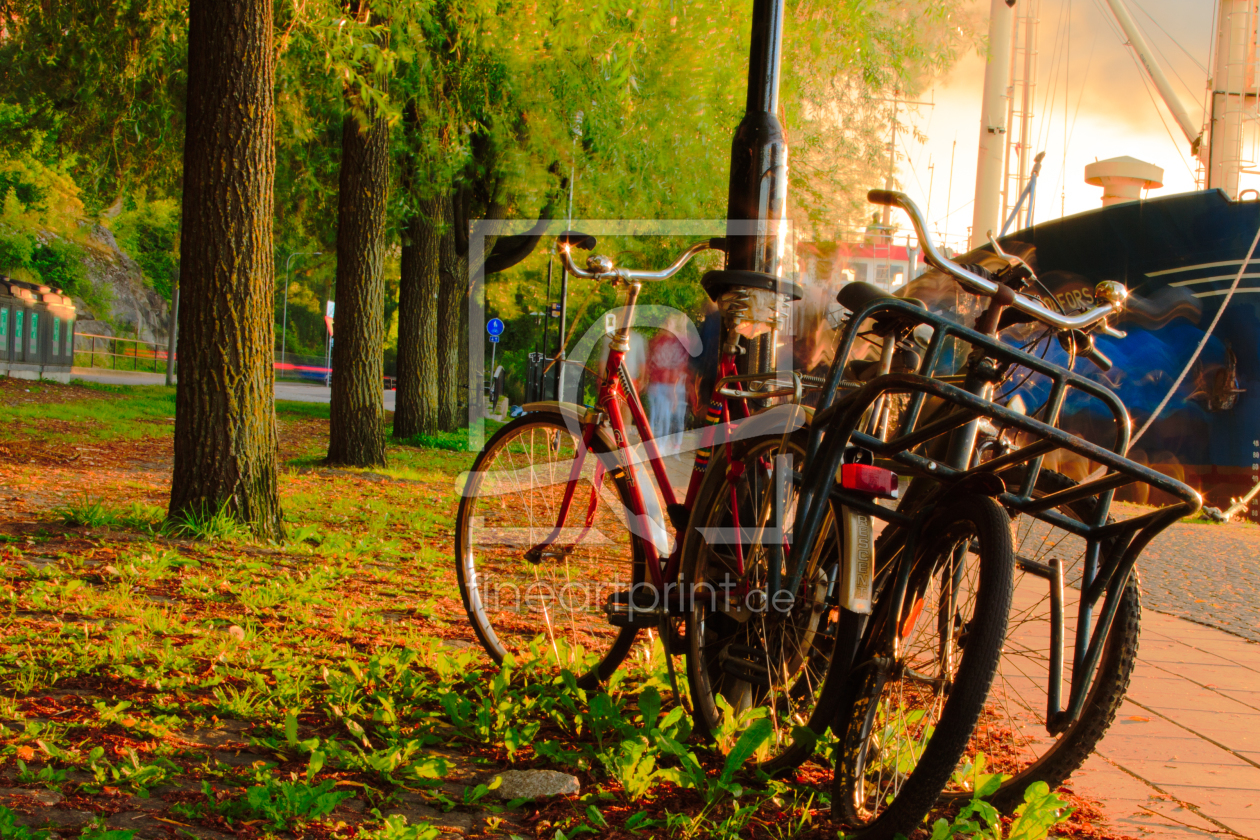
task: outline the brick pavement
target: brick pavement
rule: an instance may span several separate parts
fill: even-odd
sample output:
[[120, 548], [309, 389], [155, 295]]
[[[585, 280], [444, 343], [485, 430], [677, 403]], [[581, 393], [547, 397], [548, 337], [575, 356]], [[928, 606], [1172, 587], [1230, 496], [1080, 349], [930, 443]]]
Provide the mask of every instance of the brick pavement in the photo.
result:
[[1102, 802], [1112, 830], [1137, 837], [1194, 838], [1233, 836], [1260, 840], [1260, 643], [1260, 528], [1246, 525], [1223, 526], [1180, 524], [1173, 526], [1145, 551], [1139, 565], [1142, 574], [1144, 611], [1138, 664], [1128, 696], [1113, 726], [1094, 755], [1072, 779], [1068, 787]]
[[[1139, 563], [1144, 605], [1160, 611], [1226, 630], [1260, 643], [1260, 543], [1260, 527], [1249, 523], [1233, 523], [1226, 525], [1176, 523], [1160, 535], [1142, 554]], [[1127, 505], [1116, 505], [1119, 516], [1135, 513], [1140, 509]]]

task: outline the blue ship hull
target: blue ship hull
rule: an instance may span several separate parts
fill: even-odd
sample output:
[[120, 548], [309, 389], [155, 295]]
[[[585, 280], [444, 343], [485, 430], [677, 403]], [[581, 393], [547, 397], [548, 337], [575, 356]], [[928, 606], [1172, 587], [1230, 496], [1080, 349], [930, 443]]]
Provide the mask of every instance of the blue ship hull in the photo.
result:
[[[1104, 280], [1120, 280], [1131, 290], [1130, 306], [1117, 325], [1129, 333], [1123, 340], [1098, 337], [1098, 348], [1116, 363], [1107, 374], [1078, 359], [1076, 369], [1109, 385], [1128, 405], [1135, 430], [1145, 422], [1186, 365], [1222, 303], [1260, 226], [1260, 202], [1231, 202], [1221, 191], [1211, 190], [1120, 204], [1040, 224], [1002, 238], [1003, 249], [1023, 256], [1035, 268], [1047, 288], [1069, 312], [1091, 303], [1094, 284]], [[1129, 456], [1193, 486], [1205, 496], [1205, 504], [1224, 508], [1260, 481], [1260, 247], [1202, 353], [1158, 419], [1131, 450]], [[971, 321], [979, 309], [975, 298], [957, 292], [956, 284], [933, 271], [915, 280], [904, 294], [924, 299], [934, 309], [957, 312], [961, 320]], [[1100, 442], [1108, 438], [1106, 418], [1083, 398], [1068, 400], [1064, 425]], [[955, 259], [997, 268], [1000, 263], [987, 247]], [[1039, 405], [1047, 388], [1024, 385], [1016, 391], [1030, 409]], [[1054, 466], [1078, 479], [1088, 473], [1090, 464], [1065, 462]], [[1036, 351], [1067, 362], [1057, 342], [1041, 342]], [[1159, 504], [1162, 498], [1129, 496], [1132, 501]], [[1247, 513], [1254, 520], [1258, 504]]]

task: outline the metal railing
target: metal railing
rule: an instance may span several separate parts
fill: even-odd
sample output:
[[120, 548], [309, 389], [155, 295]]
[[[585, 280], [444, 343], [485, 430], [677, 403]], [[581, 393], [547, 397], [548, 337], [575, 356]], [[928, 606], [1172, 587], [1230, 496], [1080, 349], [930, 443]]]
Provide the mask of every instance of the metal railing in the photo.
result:
[[[101, 367], [118, 370], [153, 372], [165, 372], [168, 353], [165, 345], [136, 339], [80, 333], [76, 333], [73, 365], [81, 367]], [[88, 346], [86, 350], [81, 347], [84, 341]]]
[[[166, 344], [121, 337], [76, 333], [73, 366], [117, 370], [161, 373], [165, 371], [168, 353]], [[326, 384], [331, 371], [324, 356], [307, 356], [277, 351], [274, 367], [276, 379]], [[386, 370], [383, 385], [388, 390], [395, 388], [395, 378], [392, 370]], [[178, 364], [178, 353], [175, 358]]]

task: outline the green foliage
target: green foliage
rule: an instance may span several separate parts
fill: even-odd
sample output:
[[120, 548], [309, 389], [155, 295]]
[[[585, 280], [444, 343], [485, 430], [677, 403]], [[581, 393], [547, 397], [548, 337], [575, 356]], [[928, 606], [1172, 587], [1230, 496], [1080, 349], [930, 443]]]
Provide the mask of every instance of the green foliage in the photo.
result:
[[451, 432], [440, 432], [432, 435], [422, 434], [400, 442], [405, 445], [426, 449], [434, 449], [455, 452], [469, 452], [468, 439], [468, 434], [464, 429]]
[[[963, 806], [952, 820], [940, 818], [933, 825], [929, 840], [1004, 840], [1003, 828], [1000, 813], [984, 799], [994, 794], [1007, 776], [985, 773], [986, 756], [980, 753], [954, 773], [955, 777], [972, 790], [972, 799]], [[1073, 810], [1043, 782], [1034, 782], [1024, 793], [1024, 803], [1020, 805], [1006, 835], [1007, 840], [1045, 840], [1050, 829], [1067, 821]]]
[[[110, 695], [69, 701], [78, 711], [3, 729], [3, 760], [15, 765], [17, 782], [102, 798], [107, 787], [139, 793], [160, 784], [211, 783], [206, 796], [171, 804], [170, 818], [201, 828], [303, 833], [303, 822], [359, 819], [331, 812], [350, 792], [364, 799], [369, 822], [355, 827], [363, 837], [433, 840], [433, 828], [383, 816], [403, 793], [442, 809], [499, 810], [491, 782], [450, 791], [452, 754], [460, 755], [484, 780], [506, 765], [561, 768], [583, 776], [582, 791], [543, 836], [604, 836], [623, 830], [650, 836], [731, 838], [835, 835], [825, 818], [829, 794], [808, 784], [769, 779], [748, 767], [770, 733], [765, 709], [725, 714], [718, 734], [724, 750], [714, 752], [690, 742], [690, 720], [668, 686], [661, 641], [638, 645], [606, 685], [588, 692], [553, 662], [571, 658], [540, 640], [520, 658], [493, 667], [478, 648], [450, 648], [462, 618], [448, 548], [453, 505], [429, 487], [449, 487], [471, 456], [397, 447], [410, 456], [416, 482], [362, 481], [353, 474], [283, 474], [291, 542], [266, 546], [162, 540], [156, 530], [150, 535], [93, 533], [86, 551], [81, 533], [60, 544], [57, 536], [32, 531], [28, 560], [56, 557], [52, 563], [11, 563], [3, 604], [11, 617], [0, 638], [0, 718], [13, 722], [24, 715], [15, 698], [52, 704], [57, 682], [107, 683]], [[128, 440], [127, 431], [170, 416], [166, 389], [100, 388], [94, 400], [14, 406], [16, 426], [46, 427], [48, 418], [90, 417], [68, 442]], [[1064, 802], [1042, 786], [1031, 786], [1013, 821], [1004, 827], [984, 800], [998, 781], [979, 756], [955, 780], [977, 794], [956, 819], [930, 827], [940, 838], [1036, 839], [1067, 817]], [[250, 724], [230, 731], [268, 759], [246, 768], [217, 762], [209, 749], [186, 749], [188, 732], [221, 729], [228, 718]], [[119, 484], [99, 488], [103, 500], [67, 504], [67, 514], [104, 523], [125, 516]], [[43, 833], [19, 828], [0, 811], [0, 837], [35, 838]], [[26, 536], [4, 542], [6, 557], [28, 552]], [[112, 750], [133, 738], [152, 747], [120, 755]], [[67, 789], [78, 773], [88, 773], [88, 782]], [[310, 424], [294, 421], [283, 436]]]
[[1035, 782], [1025, 791], [1024, 802], [1016, 810], [1016, 816], [1008, 831], [1008, 840], [1040, 840], [1048, 836], [1049, 830], [1055, 826], [1065, 823], [1073, 812], [1072, 808], [1043, 782]]
[[207, 541], [230, 540], [246, 540], [249, 536], [249, 531], [224, 505], [214, 510], [207, 506], [190, 508], [177, 512], [167, 519], [164, 529], [169, 534]]
[[441, 834], [440, 830], [427, 823], [409, 824], [405, 816], [399, 815], [394, 815], [383, 820], [379, 828], [373, 831], [361, 832], [359, 836], [371, 840], [436, 840]]
[[173, 198], [151, 201], [137, 201], [133, 199], [126, 202], [123, 211], [110, 223], [120, 248], [134, 258], [140, 266], [147, 284], [169, 301], [173, 286], [178, 279], [180, 206]]
[[269, 829], [286, 830], [304, 821], [328, 815], [342, 800], [352, 797], [351, 793], [334, 791], [334, 780], [326, 780], [314, 785], [305, 780], [282, 781], [267, 773], [260, 773], [256, 784], [246, 789], [240, 797], [217, 802], [209, 782], [203, 782], [203, 792], [209, 801], [215, 802], [215, 810], [230, 821], [262, 820]]
[[128, 748], [124, 759], [116, 764], [105, 757], [105, 750], [101, 747], [95, 747], [88, 753], [87, 764], [93, 775], [97, 785], [108, 785], [127, 788], [141, 796], [147, 795], [147, 789], [163, 783], [179, 768], [167, 759], [159, 758], [151, 762], [142, 762], [133, 748]]
[[36, 273], [43, 284], [61, 289], [65, 294], [90, 298], [92, 291], [87, 282], [86, 269], [84, 263], [85, 254], [81, 247], [57, 239], [53, 239], [45, 244], [38, 245], [33, 249], [27, 266]]
[[[35, 242], [32, 236], [22, 231], [12, 230], [6, 230], [0, 225], [0, 271], [12, 275], [23, 269], [29, 269], [34, 252]], [[7, 194], [6, 206], [15, 201], [11, 189]]]
[[6, 28], [9, 35], [0, 45], [0, 89], [5, 90], [4, 104], [12, 109], [7, 121], [21, 129], [18, 140], [45, 139], [46, 147], [56, 147], [70, 174], [85, 189], [91, 208], [102, 208], [130, 186], [176, 194], [179, 187], [187, 45], [187, 0], [154, 0], [142, 4], [122, 0], [93, 4], [88, 12], [76, 4], [18, 0], [7, 5]]
[[49, 832], [29, 829], [16, 824], [16, 814], [10, 809], [4, 806], [0, 806], [0, 840], [44, 840], [49, 837]]
[[[0, 805], [0, 840], [46, 840], [54, 835], [49, 831], [37, 829], [30, 829], [16, 824], [16, 815], [11, 809]], [[133, 840], [136, 832], [132, 830], [111, 830], [95, 823], [90, 823], [83, 828], [78, 835], [79, 840]]]
[[112, 527], [132, 529], [152, 534], [159, 531], [164, 514], [160, 508], [134, 503], [125, 508], [118, 509], [105, 505], [102, 501], [84, 496], [80, 500], [52, 508], [53, 515], [68, 527], [84, 527], [93, 528]]

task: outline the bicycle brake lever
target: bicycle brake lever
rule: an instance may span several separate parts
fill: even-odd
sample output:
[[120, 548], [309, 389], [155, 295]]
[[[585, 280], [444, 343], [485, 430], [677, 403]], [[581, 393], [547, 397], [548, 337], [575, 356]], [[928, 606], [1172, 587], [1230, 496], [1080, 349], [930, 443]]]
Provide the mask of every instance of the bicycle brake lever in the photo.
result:
[[1067, 351], [1090, 361], [1102, 371], [1107, 373], [1114, 365], [1110, 358], [1097, 349], [1092, 336], [1079, 330], [1071, 330], [1059, 334], [1058, 338], [1061, 346]]
[[1039, 279], [1030, 265], [1022, 258], [1016, 255], [1004, 251], [998, 243], [991, 230], [987, 231], [988, 240], [994, 250], [995, 254], [1006, 260], [1010, 267], [1019, 266], [1028, 272], [1028, 281], [1032, 283], [1038, 283]]
[[1095, 364], [1101, 371], [1106, 372], [1110, 370], [1113, 366], [1112, 360], [1095, 347], [1091, 347], [1089, 351], [1083, 356]]

